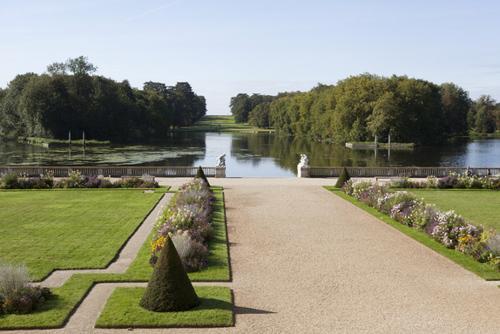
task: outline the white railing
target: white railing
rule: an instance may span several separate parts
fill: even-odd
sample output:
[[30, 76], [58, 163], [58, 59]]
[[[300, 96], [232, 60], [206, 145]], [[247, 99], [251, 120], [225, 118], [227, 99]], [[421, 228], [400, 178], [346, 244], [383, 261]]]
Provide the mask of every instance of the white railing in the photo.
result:
[[[348, 172], [351, 177], [375, 177], [384, 176], [395, 177], [404, 174], [409, 174], [413, 177], [424, 177], [431, 176], [442, 177], [448, 175], [452, 172], [462, 174], [467, 171], [467, 167], [346, 167]], [[344, 167], [310, 167], [310, 177], [338, 177]], [[473, 175], [486, 175], [489, 168], [492, 176], [500, 173], [500, 168], [494, 168], [482, 167], [480, 168], [469, 168]]]
[[[49, 166], [45, 167], [13, 166], [0, 166], [0, 173], [13, 173], [30, 177], [36, 176], [47, 173], [48, 171], [53, 172], [55, 177], [65, 177], [74, 171], [78, 171], [83, 175], [99, 175], [115, 177], [128, 176], [140, 176], [147, 174], [157, 177], [193, 177], [197, 174], [198, 167], [174, 167], [138, 166], [120, 167], [112, 166]], [[207, 167], [201, 167], [206, 177], [225, 177], [225, 168]]]

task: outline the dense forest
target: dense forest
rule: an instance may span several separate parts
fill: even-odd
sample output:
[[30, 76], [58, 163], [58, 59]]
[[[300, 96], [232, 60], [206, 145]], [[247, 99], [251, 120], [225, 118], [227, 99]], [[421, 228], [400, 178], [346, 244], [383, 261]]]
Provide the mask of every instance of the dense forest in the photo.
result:
[[0, 89], [0, 140], [15, 140], [21, 137], [39, 137], [59, 139], [66, 139], [70, 130], [74, 139], [81, 136], [84, 130], [87, 139], [108, 140], [113, 142], [160, 141], [166, 138], [168, 130], [172, 127], [191, 125], [206, 113], [206, 105], [205, 98], [194, 93], [188, 82], [179, 82], [174, 87], [155, 82], [146, 82], [142, 90], [131, 87], [128, 81], [119, 82], [93, 74], [98, 69], [86, 59], [82, 56], [62, 63], [53, 63], [47, 67], [47, 73], [40, 75], [32, 73], [17, 75], [8, 85], [6, 89]]
[[500, 129], [500, 105], [489, 96], [482, 96], [476, 102], [470, 99], [467, 92], [453, 83], [438, 85], [424, 80], [410, 78], [403, 76], [382, 77], [370, 74], [362, 74], [339, 81], [336, 85], [325, 85], [319, 84], [308, 92], [281, 93], [275, 96], [241, 93], [231, 99], [230, 108], [236, 122], [248, 122], [252, 125], [260, 127], [274, 127], [279, 133], [293, 135], [331, 140], [338, 143], [373, 141], [376, 134], [380, 140], [386, 140], [390, 133], [392, 141], [421, 144], [434, 144], [451, 137], [465, 135], [472, 131], [480, 133], [490, 133]]

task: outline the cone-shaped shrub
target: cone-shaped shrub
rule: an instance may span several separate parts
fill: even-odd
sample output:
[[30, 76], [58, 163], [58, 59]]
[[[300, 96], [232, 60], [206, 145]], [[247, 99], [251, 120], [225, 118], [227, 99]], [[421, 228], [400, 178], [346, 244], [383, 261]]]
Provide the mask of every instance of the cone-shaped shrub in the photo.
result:
[[200, 165], [195, 176], [195, 178], [199, 178], [203, 179], [206, 183], [209, 188], [210, 186], [210, 185]]
[[201, 302], [196, 294], [192, 285], [184, 269], [180, 258], [171, 239], [168, 235], [164, 245], [160, 253], [152, 275], [145, 292], [140, 302], [140, 306], [148, 310], [158, 312], [170, 312], [185, 311], [199, 305]]
[[342, 188], [342, 187], [345, 183], [345, 182], [349, 180], [350, 178], [349, 174], [345, 166], [342, 170], [340, 175], [335, 185], [336, 188]]

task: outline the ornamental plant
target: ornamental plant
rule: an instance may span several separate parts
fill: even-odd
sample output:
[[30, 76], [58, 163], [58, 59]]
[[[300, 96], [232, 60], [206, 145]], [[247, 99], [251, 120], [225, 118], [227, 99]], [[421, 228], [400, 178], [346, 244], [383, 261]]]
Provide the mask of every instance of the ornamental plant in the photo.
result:
[[205, 175], [201, 166], [200, 165], [195, 176], [195, 179], [202, 179], [210, 188], [210, 185]]
[[158, 258], [158, 254], [163, 248], [167, 237], [170, 236], [180, 256], [184, 269], [188, 272], [198, 271], [205, 267], [207, 263], [208, 251], [208, 242], [212, 239], [214, 232], [212, 225], [212, 214], [213, 210], [211, 205], [215, 198], [205, 182], [196, 178], [181, 186], [175, 202], [171, 208], [159, 213], [155, 232], [151, 241], [152, 251], [150, 255], [150, 264], [154, 266]]
[[167, 235], [164, 246], [160, 252], [159, 258], [144, 294], [139, 305], [148, 310], [156, 312], [173, 312], [186, 311], [202, 303], [196, 294], [192, 285], [184, 269], [177, 251], [169, 235]]
[[343, 167], [343, 168], [335, 185], [336, 188], [342, 188], [342, 187], [345, 183], [347, 181], [350, 179], [350, 176], [348, 172], [346, 167]]
[[29, 313], [41, 305], [50, 297], [51, 293], [49, 289], [31, 285], [32, 278], [25, 265], [14, 265], [10, 263], [0, 263], [0, 313], [11, 313], [24, 314]]

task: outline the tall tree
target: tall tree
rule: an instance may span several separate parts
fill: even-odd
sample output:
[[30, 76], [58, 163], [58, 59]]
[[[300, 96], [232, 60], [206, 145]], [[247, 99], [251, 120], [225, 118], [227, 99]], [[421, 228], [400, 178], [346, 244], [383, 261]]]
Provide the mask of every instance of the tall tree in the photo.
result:
[[446, 83], [441, 85], [442, 96], [441, 97], [442, 104], [443, 130], [446, 135], [451, 136], [463, 135], [467, 133], [468, 129], [467, 118], [468, 112], [471, 106], [471, 101], [466, 91], [452, 83]]
[[469, 119], [473, 125], [475, 131], [479, 133], [491, 133], [495, 131], [496, 119], [496, 101], [492, 99], [490, 95], [483, 95], [478, 98], [471, 109], [472, 116]]

